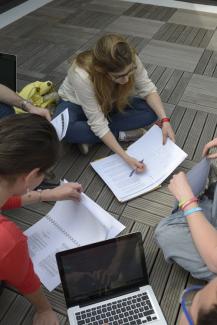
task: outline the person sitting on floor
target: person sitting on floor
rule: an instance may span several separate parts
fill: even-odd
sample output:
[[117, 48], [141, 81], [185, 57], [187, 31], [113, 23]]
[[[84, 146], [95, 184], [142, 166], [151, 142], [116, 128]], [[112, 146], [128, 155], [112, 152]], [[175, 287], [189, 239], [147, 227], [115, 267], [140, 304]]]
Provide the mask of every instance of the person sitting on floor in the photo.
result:
[[170, 124], [155, 86], [148, 77], [147, 72], [135, 51], [121, 35], [115, 34], [107, 34], [99, 39], [93, 49], [88, 51], [83, 52], [77, 55], [72, 64], [65, 79], [59, 89], [59, 93], [61, 100], [56, 109], [54, 115], [60, 114], [65, 108], [69, 108], [69, 126], [65, 138], [66, 142], [79, 144], [82, 153], [88, 153], [88, 144], [94, 144], [102, 141], [113, 151], [122, 157], [131, 167], [139, 172], [144, 171], [145, 165], [127, 154], [118, 143], [116, 139], [122, 140], [130, 132], [126, 132], [135, 129], [137, 138], [142, 135], [144, 131], [142, 128], [151, 124], [159, 118], [162, 122], [163, 143], [165, 142], [168, 135], [174, 142], [174, 133]]
[[[182, 325], [188, 324], [205, 325], [212, 325], [217, 324], [217, 214], [212, 212], [216, 210], [216, 199], [217, 195], [216, 184], [213, 198], [206, 196], [198, 203], [198, 199], [194, 195], [192, 189], [189, 184], [187, 177], [183, 171], [172, 177], [168, 188], [179, 202], [180, 209], [174, 212], [168, 217], [161, 220], [155, 231], [155, 237], [158, 244], [163, 251], [165, 258], [168, 262], [175, 262], [186, 270], [190, 272], [193, 277], [211, 282], [196, 294], [190, 309], [190, 316], [193, 320], [192, 323], [187, 321], [185, 312], [180, 323]], [[204, 148], [203, 155], [210, 159], [217, 158], [217, 153], [208, 154], [209, 149], [213, 147], [217, 147], [217, 138], [207, 144]]]
[[[52, 201], [70, 199], [75, 199], [79, 200], [82, 189], [81, 185], [77, 183], [72, 183], [64, 184], [52, 190], [33, 191], [42, 181], [47, 170], [54, 165], [58, 157], [59, 147], [59, 141], [54, 127], [44, 118], [34, 114], [25, 114], [13, 115], [0, 120], [0, 205], [1, 209], [14, 208], [22, 205], [44, 201]], [[34, 271], [32, 262], [28, 251], [27, 238], [17, 226], [7, 218], [1, 215], [0, 218], [0, 280], [5, 282], [13, 286], [29, 300], [36, 307], [36, 313], [33, 320], [33, 325], [58, 325], [59, 322], [56, 315], [42, 290], [39, 279]]]
[[7, 116], [15, 114], [15, 111], [13, 107], [14, 106], [18, 107], [22, 109], [27, 112], [39, 115], [45, 117], [47, 120], [51, 120], [50, 114], [48, 110], [46, 109], [42, 109], [33, 105], [32, 105], [30, 101], [24, 99], [18, 95], [12, 90], [5, 86], [1, 84], [0, 85], [0, 118], [7, 117]]

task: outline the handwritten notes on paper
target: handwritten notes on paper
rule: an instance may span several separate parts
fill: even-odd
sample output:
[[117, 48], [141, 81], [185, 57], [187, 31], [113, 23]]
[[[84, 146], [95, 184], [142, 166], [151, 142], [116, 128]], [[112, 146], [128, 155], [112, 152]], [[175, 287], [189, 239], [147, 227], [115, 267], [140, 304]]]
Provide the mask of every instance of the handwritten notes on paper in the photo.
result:
[[146, 169], [144, 173], [134, 173], [131, 178], [129, 176], [132, 169], [116, 154], [110, 156], [91, 163], [92, 166], [112, 191], [119, 201], [123, 202], [131, 199], [154, 189], [160, 185], [188, 155], [168, 138], [165, 145], [162, 144], [162, 132], [160, 128], [155, 125], [149, 131], [133, 144], [128, 147], [127, 153], [141, 162], [143, 158]]

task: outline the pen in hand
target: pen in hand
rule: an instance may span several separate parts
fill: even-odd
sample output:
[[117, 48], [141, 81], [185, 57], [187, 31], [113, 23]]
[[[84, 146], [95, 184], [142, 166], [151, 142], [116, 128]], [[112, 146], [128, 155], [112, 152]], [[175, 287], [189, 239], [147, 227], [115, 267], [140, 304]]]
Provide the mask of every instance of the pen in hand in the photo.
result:
[[[135, 173], [136, 169], [134, 169], [130, 172], [129, 177], [130, 177]], [[144, 159], [140, 160], [142, 161], [138, 161], [141, 163], [143, 163]]]

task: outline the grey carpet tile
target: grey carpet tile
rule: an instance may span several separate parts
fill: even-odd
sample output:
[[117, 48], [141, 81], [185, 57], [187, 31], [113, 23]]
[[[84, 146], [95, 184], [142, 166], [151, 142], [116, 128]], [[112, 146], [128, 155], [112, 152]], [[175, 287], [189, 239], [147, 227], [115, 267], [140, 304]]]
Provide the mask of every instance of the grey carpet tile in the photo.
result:
[[168, 21], [168, 20], [176, 11], [176, 9], [166, 7], [150, 5], [140, 4], [135, 3], [135, 4], [130, 7], [129, 9], [124, 12], [124, 16], [125, 15], [133, 17], [144, 18], [163, 21]]
[[178, 9], [170, 18], [168, 22], [190, 26], [207, 29], [210, 29], [215, 30], [217, 26], [217, 23], [216, 14], [207, 13], [203, 12], [186, 10], [182, 9]]
[[34, 11], [28, 16], [32, 16], [43, 17], [48, 23], [48, 21], [53, 22], [58, 22], [67, 17], [70, 13], [72, 14], [76, 12], [77, 10], [75, 9], [50, 7], [46, 6], [44, 6]]
[[213, 35], [207, 47], [209, 49], [215, 51], [217, 51], [217, 30], [216, 30]]
[[153, 37], [153, 39], [174, 43], [192, 46], [197, 47], [203, 47], [205, 48], [210, 41], [213, 35], [213, 31], [207, 30], [207, 29], [188, 26], [176, 24], [177, 23], [165, 23]]
[[203, 49], [188, 46], [184, 46], [179, 44], [171, 43], [163, 41], [151, 40], [147, 46], [141, 51], [140, 56], [143, 62], [147, 63], [156, 64], [172, 68], [186, 71], [193, 72], [203, 52]]
[[204, 107], [204, 111], [208, 111], [212, 112], [216, 111], [215, 113], [217, 113], [217, 92], [216, 94], [217, 84], [217, 79], [212, 77], [210, 77], [194, 74], [185, 90], [184, 94], [180, 100], [180, 105], [188, 105], [185, 107], [190, 107], [196, 109], [197, 105], [198, 105], [198, 111], [200, 107]]
[[70, 24], [57, 23], [55, 24], [48, 24], [40, 29], [35, 29], [31, 36], [31, 40], [42, 40], [47, 42], [48, 44], [51, 43], [64, 46], [70, 49], [76, 50], [84, 44], [90, 39], [98, 33], [98, 29], [82, 27], [74, 26]]
[[115, 32], [126, 34], [134, 36], [141, 37], [149, 39], [153, 37], [153, 36], [163, 24], [163, 22], [146, 19], [133, 17], [123, 16], [121, 16], [118, 18], [112, 23], [106, 27], [106, 31], [110, 31]]
[[70, 14], [67, 18], [62, 20], [62, 23], [72, 25], [85, 27], [99, 29], [103, 29], [108, 25], [114, 21], [116, 18], [117, 20], [117, 15], [115, 15], [98, 11], [94, 11], [83, 9], [81, 11], [79, 10], [74, 14]]
[[45, 27], [47, 23], [45, 19], [38, 17], [33, 17], [29, 15], [22, 18], [7, 26], [2, 29], [1, 30], [1, 35], [3, 35], [19, 39], [21, 39], [27, 35], [31, 37], [33, 32], [36, 28], [40, 30], [44, 25]]
[[120, 15], [125, 11], [132, 6], [132, 2], [123, 1], [109, 0], [110, 1], [104, 0], [93, 0], [85, 6], [86, 9], [95, 11], [107, 13], [116, 15]]
[[47, 4], [46, 7], [52, 7], [68, 9], [79, 9], [81, 10], [85, 8], [87, 4], [88, 4], [92, 1], [90, 0], [54, 0]]

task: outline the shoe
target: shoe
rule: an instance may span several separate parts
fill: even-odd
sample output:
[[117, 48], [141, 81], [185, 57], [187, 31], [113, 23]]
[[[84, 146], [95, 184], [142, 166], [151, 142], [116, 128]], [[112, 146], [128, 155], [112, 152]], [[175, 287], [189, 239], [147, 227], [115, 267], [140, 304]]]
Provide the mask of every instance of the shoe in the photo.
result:
[[146, 131], [146, 130], [142, 128], [138, 128], [140, 129], [136, 129], [127, 131], [120, 131], [119, 134], [119, 141], [123, 141], [126, 142], [130, 141], [134, 141], [138, 139], [142, 136], [143, 136]]
[[88, 154], [89, 150], [89, 144], [78, 144], [78, 148], [81, 153], [81, 154], [86, 155]]

